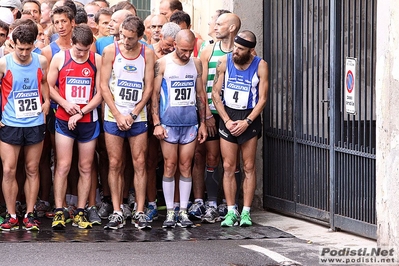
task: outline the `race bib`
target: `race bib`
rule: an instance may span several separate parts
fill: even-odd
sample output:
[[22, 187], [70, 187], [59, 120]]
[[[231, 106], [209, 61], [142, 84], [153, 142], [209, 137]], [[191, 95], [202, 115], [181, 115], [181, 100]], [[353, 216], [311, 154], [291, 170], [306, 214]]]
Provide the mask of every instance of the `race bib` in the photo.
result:
[[195, 94], [196, 96], [195, 87], [195, 82], [192, 80], [181, 80], [179, 81], [172, 81], [171, 84], [171, 88], [170, 93], [171, 91], [170, 102], [170, 106], [191, 106], [195, 105]]
[[38, 90], [26, 90], [28, 91], [18, 92], [13, 92], [14, 102], [16, 117], [17, 118], [23, 118], [39, 116], [42, 111], [40, 99]]
[[115, 103], [121, 106], [133, 108], [142, 99], [143, 87], [143, 83], [141, 82], [131, 81], [118, 79], [115, 89], [114, 93]]
[[92, 81], [91, 78], [71, 77], [67, 77], [66, 79], [65, 90], [65, 97], [68, 102], [76, 104], [88, 104], [88, 103], [90, 99], [90, 93]]
[[232, 82], [228, 82], [228, 83], [224, 90], [223, 95], [225, 102], [226, 106], [230, 107], [231, 108], [239, 110], [243, 110], [247, 109], [248, 99], [249, 99], [250, 85], [246, 84]]

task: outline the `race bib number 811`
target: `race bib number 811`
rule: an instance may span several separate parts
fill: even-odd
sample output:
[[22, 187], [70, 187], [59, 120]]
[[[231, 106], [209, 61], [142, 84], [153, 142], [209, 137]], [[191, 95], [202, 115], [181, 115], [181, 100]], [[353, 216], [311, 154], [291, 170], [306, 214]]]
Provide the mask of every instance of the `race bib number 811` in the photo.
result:
[[71, 103], [80, 104], [88, 104], [90, 98], [91, 82], [92, 82], [91, 78], [69, 77], [66, 78], [65, 92], [66, 100]]

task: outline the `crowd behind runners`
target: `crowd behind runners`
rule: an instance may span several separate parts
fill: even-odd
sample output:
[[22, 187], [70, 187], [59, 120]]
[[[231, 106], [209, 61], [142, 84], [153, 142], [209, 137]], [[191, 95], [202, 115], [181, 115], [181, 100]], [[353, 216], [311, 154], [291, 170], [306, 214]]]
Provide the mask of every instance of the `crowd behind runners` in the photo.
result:
[[[208, 36], [204, 38], [191, 29], [191, 19], [178, 0], [161, 0], [158, 12], [145, 18], [136, 17], [136, 9], [129, 1], [121, 1], [111, 7], [106, 0], [98, 0], [82, 3], [70, 0], [23, 0], [0, 0], [0, 68], [1, 90], [0, 151], [2, 166], [0, 198], [0, 229], [6, 231], [18, 229], [39, 230], [39, 218], [46, 217], [52, 220], [52, 229], [65, 230], [69, 222], [80, 229], [103, 225], [106, 230], [115, 230], [125, 227], [128, 220], [139, 229], [150, 229], [153, 221], [159, 218], [158, 211], [161, 203], [166, 206], [166, 214], [162, 227], [194, 227], [193, 219], [206, 223], [220, 222], [221, 226], [252, 226], [250, 212], [256, 184], [255, 160], [257, 141], [261, 134], [261, 113], [266, 104], [268, 88], [268, 65], [255, 54], [256, 37], [251, 31], [241, 30], [241, 18], [227, 10], [216, 10], [210, 19]], [[242, 190], [242, 203], [238, 198]]]

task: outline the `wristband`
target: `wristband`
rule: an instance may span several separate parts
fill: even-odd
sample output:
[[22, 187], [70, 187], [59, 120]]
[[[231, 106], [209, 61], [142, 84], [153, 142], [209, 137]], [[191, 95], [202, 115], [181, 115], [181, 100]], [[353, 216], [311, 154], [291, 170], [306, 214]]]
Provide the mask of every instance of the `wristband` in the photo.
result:
[[226, 120], [226, 122], [224, 122], [225, 125], [228, 124], [226, 123], [232, 119], [228, 118], [230, 119]]
[[208, 120], [212, 118], [213, 117], [212, 113], [211, 115], [206, 117], [206, 120]]
[[154, 128], [158, 126], [161, 126], [161, 123], [156, 123], [158, 124], [154, 124]]
[[80, 111], [80, 115], [81, 113], [82, 117], [85, 115], [83, 111], [81, 109]]

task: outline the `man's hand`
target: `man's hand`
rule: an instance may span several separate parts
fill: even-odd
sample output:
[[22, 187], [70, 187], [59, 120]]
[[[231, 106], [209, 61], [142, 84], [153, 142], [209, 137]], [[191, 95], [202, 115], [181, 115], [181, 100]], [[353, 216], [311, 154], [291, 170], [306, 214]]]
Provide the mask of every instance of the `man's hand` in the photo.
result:
[[201, 123], [199, 128], [198, 131], [198, 140], [200, 144], [204, 143], [206, 140], [208, 135], [207, 131], [207, 127], [206, 127], [205, 123]]
[[168, 136], [166, 131], [165, 128], [160, 125], [154, 128], [154, 135], [156, 138], [161, 140], [167, 138]]

